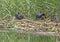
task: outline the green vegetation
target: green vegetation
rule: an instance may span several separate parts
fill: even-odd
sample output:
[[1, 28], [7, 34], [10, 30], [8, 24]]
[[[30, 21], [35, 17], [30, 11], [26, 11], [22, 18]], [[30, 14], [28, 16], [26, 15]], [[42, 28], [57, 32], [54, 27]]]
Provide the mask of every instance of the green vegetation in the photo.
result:
[[[16, 25], [14, 23], [16, 22], [12, 21], [15, 20], [11, 18], [13, 18], [14, 14], [17, 12], [19, 12], [25, 16], [25, 18], [29, 19], [33, 19], [34, 21], [35, 17], [35, 14], [37, 11], [51, 15], [50, 16], [50, 17], [56, 13], [57, 13], [60, 18], [60, 0], [0, 0], [0, 20], [5, 19], [12, 19], [11, 23], [10, 21], [9, 23], [5, 23], [4, 25], [5, 27], [12, 26]], [[17, 34], [14, 32], [4, 33], [0, 32], [0, 42], [55, 42], [55, 37], [51, 36], [44, 36], [38, 35], [34, 35], [27, 33], [29, 34], [20, 34], [22, 33]]]
[[[11, 16], [12, 16], [17, 12], [19, 12], [25, 16], [25, 18], [26, 18], [30, 19], [28, 18], [35, 19], [33, 18], [35, 14], [37, 11], [48, 14], [52, 15], [56, 13], [54, 12], [60, 13], [59, 12], [60, 9], [58, 8], [60, 7], [59, 4], [60, 1], [58, 0], [0, 0], [0, 17], [3, 19], [11, 18]], [[58, 12], [57, 12], [57, 11], [58, 11]]]
[[55, 42], [55, 36], [48, 36], [40, 35], [36, 35], [28, 33], [22, 33], [10, 32], [7, 33], [7, 32], [4, 33], [0, 32], [0, 42]]

